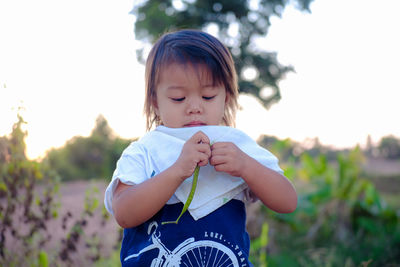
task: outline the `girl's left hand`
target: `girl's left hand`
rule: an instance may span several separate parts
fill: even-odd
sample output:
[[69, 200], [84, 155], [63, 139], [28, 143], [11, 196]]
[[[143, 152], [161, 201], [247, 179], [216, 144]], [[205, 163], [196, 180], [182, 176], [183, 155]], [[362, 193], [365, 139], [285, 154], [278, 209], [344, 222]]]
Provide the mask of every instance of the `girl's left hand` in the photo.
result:
[[215, 170], [225, 172], [231, 175], [231, 176], [242, 177], [245, 169], [247, 160], [248, 160], [249, 156], [241, 150], [234, 144], [230, 142], [216, 142], [211, 147], [211, 156], [209, 161], [212, 166], [214, 166]]

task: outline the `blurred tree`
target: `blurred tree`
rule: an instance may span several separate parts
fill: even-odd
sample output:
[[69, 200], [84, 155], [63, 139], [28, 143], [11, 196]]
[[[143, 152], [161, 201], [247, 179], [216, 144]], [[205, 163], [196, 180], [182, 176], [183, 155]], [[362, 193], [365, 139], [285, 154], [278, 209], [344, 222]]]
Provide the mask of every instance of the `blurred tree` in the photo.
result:
[[112, 136], [113, 132], [104, 116], [100, 114], [96, 119], [96, 123], [94, 128], [92, 132], [92, 136], [94, 136], [104, 140], [108, 140], [108, 139], [112, 138]]
[[389, 136], [382, 137], [378, 146], [378, 150], [380, 155], [386, 158], [391, 159], [400, 159], [400, 139], [398, 139], [394, 136], [393, 135], [389, 135]]
[[132, 140], [126, 140], [115, 136], [106, 119], [101, 115], [99, 115], [91, 134], [89, 137], [76, 136], [69, 140], [64, 147], [57, 149], [53, 149], [48, 152], [46, 159], [51, 167], [58, 173], [63, 181], [70, 180], [84, 179], [101, 178], [110, 178], [115, 167], [116, 162], [122, 152], [129, 144]]
[[132, 13], [136, 15], [135, 30], [136, 39], [143, 41], [143, 47], [137, 50], [137, 57], [140, 62], [144, 62], [146, 44], [152, 43], [165, 32], [185, 28], [201, 29], [216, 35], [232, 52], [238, 73], [240, 92], [254, 95], [267, 108], [281, 98], [278, 84], [288, 71], [293, 71], [293, 67], [281, 65], [277, 60], [276, 53], [266, 51], [256, 45], [256, 40], [266, 36], [270, 25], [270, 17], [275, 16], [281, 17], [284, 9], [288, 4], [293, 4], [300, 10], [310, 12], [309, 5], [314, 0], [249, 0], [245, 1], [239, 0], [222, 0], [216, 1], [206, 0], [202, 1], [190, 0], [148, 0], [134, 6]]

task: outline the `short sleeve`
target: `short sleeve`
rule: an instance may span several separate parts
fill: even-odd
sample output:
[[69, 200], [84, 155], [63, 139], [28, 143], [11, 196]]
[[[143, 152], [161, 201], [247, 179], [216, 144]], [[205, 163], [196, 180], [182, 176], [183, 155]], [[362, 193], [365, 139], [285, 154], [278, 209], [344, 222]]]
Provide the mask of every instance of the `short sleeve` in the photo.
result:
[[283, 175], [284, 173], [284, 172], [280, 167], [278, 158], [268, 150], [260, 146], [259, 146], [261, 150], [260, 152], [263, 156], [259, 158], [261, 159], [255, 158], [255, 159], [259, 161], [261, 164], [274, 171]]
[[150, 178], [151, 174], [148, 173], [150, 161], [149, 156], [144, 147], [139, 143], [133, 142], [125, 149], [117, 163], [116, 168], [113, 174], [112, 179], [106, 190], [105, 195], [104, 203], [107, 211], [113, 214], [112, 205], [112, 201], [114, 192], [118, 184], [118, 180], [125, 184], [130, 185], [138, 184]]

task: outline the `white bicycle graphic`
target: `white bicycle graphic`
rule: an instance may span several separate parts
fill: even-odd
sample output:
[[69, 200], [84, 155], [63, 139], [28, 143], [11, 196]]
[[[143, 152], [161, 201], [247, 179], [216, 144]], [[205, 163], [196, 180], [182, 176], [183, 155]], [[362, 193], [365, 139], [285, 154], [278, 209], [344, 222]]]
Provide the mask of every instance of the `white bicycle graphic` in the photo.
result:
[[153, 259], [150, 267], [177, 267], [182, 266], [201, 267], [234, 267], [239, 266], [238, 260], [233, 252], [227, 247], [219, 243], [209, 240], [203, 240], [197, 241], [193, 238], [188, 238], [174, 249], [172, 251], [165, 247], [160, 238], [161, 234], [156, 232], [158, 226], [157, 222], [152, 222], [148, 228], [148, 234], [150, 235], [154, 227], [154, 231], [151, 236], [153, 244], [143, 249], [138, 253], [127, 256], [124, 261], [137, 257], [141, 254], [153, 249], [159, 249], [159, 253], [157, 258]]

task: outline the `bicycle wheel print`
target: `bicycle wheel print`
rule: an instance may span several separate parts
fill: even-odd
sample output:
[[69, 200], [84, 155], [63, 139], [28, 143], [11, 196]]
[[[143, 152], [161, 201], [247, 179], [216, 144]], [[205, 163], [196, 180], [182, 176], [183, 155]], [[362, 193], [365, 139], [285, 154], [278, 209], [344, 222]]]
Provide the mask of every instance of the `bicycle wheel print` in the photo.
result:
[[[191, 267], [232, 267], [239, 266], [238, 261], [234, 253], [230, 249], [223, 245], [219, 243], [213, 241], [205, 240], [201, 240], [189, 244], [181, 249], [174, 254], [180, 258], [180, 266]], [[166, 262], [164, 266], [174, 266]]]

